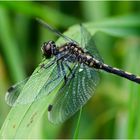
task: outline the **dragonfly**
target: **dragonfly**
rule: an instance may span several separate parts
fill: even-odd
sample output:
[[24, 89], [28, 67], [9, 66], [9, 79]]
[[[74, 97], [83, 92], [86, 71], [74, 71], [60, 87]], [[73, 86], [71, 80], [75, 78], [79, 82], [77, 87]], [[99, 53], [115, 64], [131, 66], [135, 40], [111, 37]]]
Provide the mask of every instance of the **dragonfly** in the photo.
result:
[[80, 43], [59, 32], [59, 31], [52, 27], [44, 21], [40, 19], [37, 19], [42, 25], [60, 37], [61, 37], [67, 42], [58, 47], [54, 41], [50, 41], [43, 43], [41, 48], [43, 56], [44, 56], [44, 60], [48, 60], [47, 63], [44, 61], [41, 64], [38, 71], [30, 76], [33, 80], [35, 79], [38, 83], [38, 77], [49, 72], [52, 67], [53, 70], [49, 78], [42, 87], [39, 91], [37, 95], [32, 93], [32, 95], [20, 96], [20, 92], [24, 87], [24, 85], [28, 82], [29, 78], [26, 79], [10, 87], [7, 92], [5, 98], [6, 102], [11, 106], [15, 106], [19, 104], [24, 104], [28, 103], [33, 102], [45, 96], [48, 96], [53, 90], [57, 88], [60, 83], [62, 84], [55, 96], [52, 102], [48, 107], [48, 117], [51, 122], [56, 124], [61, 123], [65, 121], [77, 112], [80, 108], [84, 106], [87, 102], [93, 95], [99, 83], [100, 79], [99, 75], [100, 71], [105, 71], [114, 74], [140, 84], [140, 77], [130, 73], [114, 67], [112, 67], [104, 63], [102, 58], [99, 53], [96, 47], [93, 37], [85, 27], [81, 23], [80, 25], [81, 39]]

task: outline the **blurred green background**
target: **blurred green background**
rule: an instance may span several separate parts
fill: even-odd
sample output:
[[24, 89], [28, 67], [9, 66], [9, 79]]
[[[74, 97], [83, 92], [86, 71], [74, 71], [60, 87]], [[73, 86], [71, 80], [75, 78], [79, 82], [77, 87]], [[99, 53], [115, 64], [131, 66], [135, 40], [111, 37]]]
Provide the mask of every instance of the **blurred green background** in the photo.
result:
[[[108, 30], [99, 34], [100, 42], [97, 42], [97, 46], [105, 63], [126, 70], [135, 74], [140, 75], [140, 2], [120, 2], [122, 1], [114, 2], [109, 1], [107, 2], [86, 2], [82, 1], [72, 2], [47, 2], [0, 2], [0, 97], [0, 126], [2, 126], [10, 109], [4, 100], [5, 93], [8, 87], [30, 75], [42, 59], [41, 54], [40, 47], [43, 42], [49, 40], [56, 40], [57, 38], [54, 34], [42, 27], [35, 19], [35, 17], [39, 17], [43, 19], [48, 23], [58, 29], [62, 32], [66, 30], [71, 26], [75, 24], [91, 22], [98, 24], [102, 24], [102, 21], [109, 23]], [[78, 138], [140, 138], [140, 87], [139, 85], [125, 79], [103, 72], [101, 74], [101, 82], [93, 98], [84, 106], [80, 122]], [[42, 118], [36, 123], [35, 128], [31, 131], [29, 136], [19, 137], [23, 138], [73, 138], [77, 123], [78, 113], [77, 113], [71, 118], [63, 124], [56, 126], [49, 123], [47, 119], [47, 110]], [[128, 25], [122, 22], [116, 22], [115, 24], [109, 19], [114, 19], [121, 16], [123, 21], [127, 20]], [[120, 29], [116, 29], [120, 24]], [[1, 138], [3, 132], [1, 130]], [[6, 130], [6, 127], [2, 128]]]

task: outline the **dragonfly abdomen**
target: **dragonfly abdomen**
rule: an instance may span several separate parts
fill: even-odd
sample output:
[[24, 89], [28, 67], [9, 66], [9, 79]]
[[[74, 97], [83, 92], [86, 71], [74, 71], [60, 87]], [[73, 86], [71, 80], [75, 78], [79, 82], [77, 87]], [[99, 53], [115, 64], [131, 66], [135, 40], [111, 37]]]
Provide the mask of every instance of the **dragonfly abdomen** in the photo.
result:
[[89, 66], [90, 67], [97, 68], [95, 69], [100, 69], [113, 74], [120, 76], [135, 82], [138, 83], [140, 83], [140, 76], [137, 76], [133, 74], [119, 69], [114, 67], [112, 67], [97, 60], [93, 57], [87, 54], [82, 54], [80, 55], [82, 62], [83, 63]]
[[101, 68], [103, 70], [110, 73], [120, 76], [135, 82], [138, 83], [140, 83], [140, 76], [137, 76], [133, 74], [119, 69], [114, 67], [109, 66], [105, 64], [103, 64]]

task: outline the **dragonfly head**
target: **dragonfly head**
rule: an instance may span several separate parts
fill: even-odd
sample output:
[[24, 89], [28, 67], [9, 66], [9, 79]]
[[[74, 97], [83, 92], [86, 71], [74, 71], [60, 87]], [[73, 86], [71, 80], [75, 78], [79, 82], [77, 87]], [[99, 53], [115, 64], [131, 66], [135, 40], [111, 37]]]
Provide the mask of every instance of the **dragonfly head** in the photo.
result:
[[49, 58], [53, 55], [55, 55], [56, 51], [56, 46], [54, 41], [50, 41], [43, 43], [43, 44], [41, 48], [42, 52], [45, 57], [45, 58]]

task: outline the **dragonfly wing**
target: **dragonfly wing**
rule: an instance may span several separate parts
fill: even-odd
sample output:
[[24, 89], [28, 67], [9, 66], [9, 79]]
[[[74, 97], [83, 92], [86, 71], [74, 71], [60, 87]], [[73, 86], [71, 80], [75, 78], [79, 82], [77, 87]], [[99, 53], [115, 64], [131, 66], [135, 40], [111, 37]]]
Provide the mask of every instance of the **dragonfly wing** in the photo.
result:
[[[33, 102], [50, 94], [54, 89], [58, 87], [60, 83], [64, 80], [64, 75], [62, 73], [62, 69], [60, 65], [61, 64], [57, 64], [55, 63], [49, 67], [42, 72], [38, 74], [35, 76], [31, 76], [29, 83], [27, 83], [26, 87], [25, 94], [23, 94], [17, 98], [16, 104], [25, 104]], [[64, 69], [66, 70], [66, 73], [68, 73], [68, 69]], [[29, 93], [30, 89], [32, 89], [31, 93], [30, 91]], [[58, 66], [60, 67], [58, 70]], [[41, 83], [41, 87], [40, 89], [40, 85]], [[37, 83], [39, 84], [36, 84]]]
[[69, 42], [75, 42], [76, 44], [76, 41], [71, 39], [71, 38], [68, 37], [63, 34], [56, 29], [54, 28], [44, 21], [42, 19], [36, 18], [36, 20], [40, 23], [46, 28], [50, 30], [50, 31], [54, 33], [58, 36], [63, 38], [64, 39]]
[[87, 48], [88, 53], [89, 53], [96, 59], [102, 62], [103, 62], [103, 60], [98, 51], [96, 47], [94, 38], [93, 37], [83, 25], [79, 26], [81, 27], [81, 46], [85, 48], [86, 50]]
[[[5, 99], [8, 105], [13, 106], [15, 106], [19, 104], [25, 104], [30, 103], [38, 99], [39, 94], [43, 87], [39, 88], [43, 82], [46, 83], [44, 82], [51, 80], [55, 75], [56, 77], [56, 64], [52, 65], [46, 69], [42, 68], [39, 66], [31, 76], [20, 82], [16, 84], [9, 88], [6, 94]], [[47, 62], [43, 62], [43, 66], [47, 66], [51, 64]], [[53, 68], [53, 76], [51, 76], [51, 74], [52, 70]], [[47, 89], [45, 95], [47, 95], [48, 94]], [[23, 89], [24, 91], [25, 90], [23, 95], [22, 93]], [[54, 83], [54, 87], [56, 86]], [[52, 60], [51, 62], [53, 62]], [[49, 76], [50, 74], [50, 78]]]
[[62, 74], [61, 67], [60, 65], [56, 65], [49, 77], [48, 79], [43, 86], [36, 98], [36, 100], [40, 99], [41, 98], [46, 95], [47, 95], [53, 91], [61, 82], [61, 80], [62, 82], [64, 78]]
[[[54, 69], [49, 77], [49, 78], [46, 83], [45, 83], [43, 87], [40, 91], [40, 92], [37, 97], [36, 99], [39, 99], [46, 95], [50, 93], [62, 82], [64, 82], [64, 77], [62, 68], [60, 64], [57, 64], [57, 68]], [[66, 77], [68, 76], [70, 72], [68, 68], [68, 67], [67, 67], [64, 65], [66, 76]], [[72, 68], [76, 65], [72, 63], [68, 63], [68, 64], [71, 69], [74, 69]]]
[[99, 78], [98, 71], [95, 70], [91, 68], [89, 68], [85, 65], [79, 65], [76, 69], [75, 75], [74, 78], [71, 79], [70, 82], [61, 89], [59, 90], [52, 103], [53, 104], [48, 107], [48, 117], [50, 121], [56, 124], [61, 123], [68, 119], [70, 117], [82, 107], [90, 98], [93, 94], [99, 82]]
[[[25, 104], [33, 102], [45, 96], [46, 95], [48, 95], [52, 90], [56, 88], [59, 83], [59, 81], [62, 79], [58, 78], [57, 80], [53, 81], [54, 78], [58, 76], [57, 68], [56, 64], [55, 64], [50, 67], [46, 69], [40, 73], [35, 76], [31, 76], [31, 77], [28, 82], [24, 90], [25, 94], [21, 94], [21, 96], [19, 96], [16, 103], [19, 104]], [[51, 80], [52, 81], [51, 84], [47, 84], [50, 83]]]

